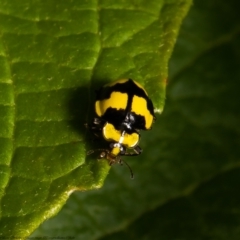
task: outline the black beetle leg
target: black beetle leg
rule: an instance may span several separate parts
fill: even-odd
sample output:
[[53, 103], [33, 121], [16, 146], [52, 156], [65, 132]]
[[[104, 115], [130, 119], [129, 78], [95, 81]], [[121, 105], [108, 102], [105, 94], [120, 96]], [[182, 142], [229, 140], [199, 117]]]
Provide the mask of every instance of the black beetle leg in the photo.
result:
[[121, 155], [128, 156], [136, 156], [141, 154], [142, 152], [142, 148], [141, 150], [140, 145], [139, 147], [138, 145], [134, 147], [133, 150], [135, 152], [127, 152], [121, 153]]

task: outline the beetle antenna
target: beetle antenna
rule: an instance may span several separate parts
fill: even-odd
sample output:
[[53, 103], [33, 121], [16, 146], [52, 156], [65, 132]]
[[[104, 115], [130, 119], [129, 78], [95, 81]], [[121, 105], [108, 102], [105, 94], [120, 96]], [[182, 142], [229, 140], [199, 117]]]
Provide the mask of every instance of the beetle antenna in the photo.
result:
[[[130, 172], [131, 178], [134, 179], [134, 175], [132, 170], [129, 164], [122, 159], [120, 159], [119, 158], [118, 163], [122, 164], [123, 163], [127, 166]], [[87, 155], [90, 155], [94, 153], [94, 152], [101, 151], [105, 153], [106, 153], [106, 150], [108, 153], [108, 150], [104, 149], [96, 149], [92, 150], [89, 150], [87, 153]], [[116, 163], [116, 159], [113, 159], [112, 160], [112, 161], [109, 161], [110, 166], [115, 163]], [[111, 159], [108, 158], [106, 159], [110, 160], [111, 160]]]
[[132, 170], [129, 164], [125, 161], [121, 159], [121, 163], [122, 162], [127, 166], [129, 170], [131, 175], [131, 179], [134, 179], [134, 175]]

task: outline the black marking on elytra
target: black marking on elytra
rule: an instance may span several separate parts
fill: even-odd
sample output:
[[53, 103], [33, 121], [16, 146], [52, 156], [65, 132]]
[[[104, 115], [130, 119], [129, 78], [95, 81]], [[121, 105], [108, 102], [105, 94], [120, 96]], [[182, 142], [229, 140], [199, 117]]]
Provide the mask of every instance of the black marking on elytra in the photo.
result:
[[148, 97], [143, 89], [139, 88], [134, 82], [132, 79], [130, 79], [124, 83], [116, 83], [115, 85], [111, 86], [104, 86], [97, 91], [97, 97], [96, 95], [97, 100], [109, 99], [111, 95], [111, 93], [115, 91], [116, 92], [126, 93], [130, 96], [136, 95], [140, 97], [147, 98], [149, 98]]
[[131, 125], [131, 129], [127, 129], [123, 124], [126, 120], [126, 115], [127, 115], [125, 110], [118, 110], [114, 108], [108, 108], [107, 110], [101, 118], [110, 123], [118, 130], [124, 130], [128, 133], [131, 133], [136, 131], [133, 129], [146, 129], [145, 124], [146, 124], [144, 116], [139, 115], [133, 112], [130, 113], [131, 117], [132, 120], [127, 120], [127, 122]]
[[123, 83], [116, 83], [115, 85], [111, 86], [104, 86], [97, 91], [96, 92], [96, 100], [102, 101], [100, 100], [108, 99], [111, 97], [111, 93], [113, 92], [117, 92], [126, 93], [128, 96], [128, 100], [126, 108], [124, 111], [119, 113], [120, 117], [123, 113], [124, 118], [127, 115], [125, 114], [131, 112], [131, 108], [134, 95], [144, 98], [147, 102], [147, 108], [151, 114], [155, 117], [154, 113], [154, 109], [152, 101], [149, 98], [143, 89], [136, 85], [132, 79], [129, 79], [129, 80]]

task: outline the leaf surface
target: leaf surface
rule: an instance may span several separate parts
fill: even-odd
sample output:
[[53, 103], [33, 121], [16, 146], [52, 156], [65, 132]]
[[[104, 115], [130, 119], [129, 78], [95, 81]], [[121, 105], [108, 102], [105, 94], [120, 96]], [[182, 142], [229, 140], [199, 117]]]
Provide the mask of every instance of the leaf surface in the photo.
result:
[[74, 190], [88, 190], [101, 187], [110, 168], [107, 161], [96, 161], [96, 156], [86, 158], [86, 149], [93, 147], [86, 130], [84, 124], [90, 121], [93, 114], [92, 104], [94, 97], [94, 91], [103, 84], [121, 78], [134, 78], [144, 85], [154, 101], [156, 110], [161, 112], [164, 104], [167, 73], [167, 66], [182, 19], [185, 15], [190, 5], [190, 0], [175, 1], [171, 0], [159, 1], [115, 1], [68, 1], [12, 1], [2, 0], [0, 4], [0, 190], [1, 208], [0, 237], [8, 237], [15, 236], [22, 239], [27, 236], [41, 223], [58, 212]]
[[85, 193], [78, 193], [74, 194], [62, 211], [56, 218], [48, 221], [39, 229], [35, 236], [42, 236], [47, 234], [51, 236], [73, 236], [79, 239], [145, 239], [174, 240], [178, 239], [191, 240], [212, 240], [239, 239], [240, 213], [239, 175], [240, 151], [239, 145], [240, 139], [240, 123], [239, 70], [240, 58], [239, 1], [235, 0], [225, 1], [206, 1], [196, 0], [183, 24], [170, 64], [170, 75], [167, 90], [165, 107], [162, 115], [158, 116], [151, 132], [142, 133], [141, 146], [145, 152], [137, 158], [124, 158], [133, 169], [135, 176], [133, 182], [129, 177], [127, 167], [113, 166], [103, 188]]

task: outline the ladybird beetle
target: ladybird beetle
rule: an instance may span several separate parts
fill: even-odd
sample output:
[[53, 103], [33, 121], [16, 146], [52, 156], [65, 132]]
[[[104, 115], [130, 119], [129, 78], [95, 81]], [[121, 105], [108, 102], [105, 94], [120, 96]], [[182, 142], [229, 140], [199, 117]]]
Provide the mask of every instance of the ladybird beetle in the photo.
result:
[[153, 105], [144, 88], [137, 82], [130, 79], [122, 79], [109, 84], [105, 85], [96, 91], [95, 110], [97, 117], [93, 120], [91, 128], [98, 137], [100, 133], [106, 141], [110, 143], [109, 149], [102, 149], [92, 150], [87, 154], [90, 154], [96, 151], [101, 151], [99, 158], [106, 158], [111, 166], [114, 163], [120, 163], [124, 162], [129, 168], [132, 176], [133, 177], [132, 171], [128, 164], [121, 159], [121, 156], [134, 156], [139, 155], [142, 151], [138, 144], [140, 139], [140, 130], [150, 130], [155, 118]]

